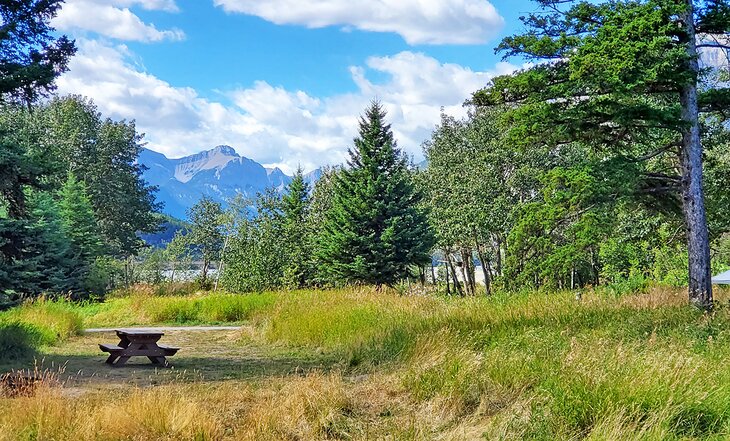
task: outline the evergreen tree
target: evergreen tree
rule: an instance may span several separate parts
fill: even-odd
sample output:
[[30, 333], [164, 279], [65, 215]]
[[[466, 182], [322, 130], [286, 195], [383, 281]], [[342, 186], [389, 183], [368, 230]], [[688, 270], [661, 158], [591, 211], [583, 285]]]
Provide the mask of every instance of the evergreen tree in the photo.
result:
[[638, 171], [636, 193], [670, 206], [681, 205], [684, 216], [689, 258], [689, 297], [692, 303], [707, 310], [712, 307], [709, 239], [703, 190], [702, 125], [701, 112], [722, 120], [730, 98], [728, 92], [703, 83], [709, 70], [700, 69], [698, 51], [728, 49], [724, 42], [730, 29], [730, 3], [726, 0], [638, 0], [591, 2], [572, 0], [535, 0], [542, 10], [523, 19], [528, 29], [526, 33], [505, 39], [499, 47], [502, 52], [535, 60], [550, 60], [512, 75], [495, 78], [490, 86], [474, 95], [474, 102], [481, 105], [510, 105], [513, 110], [509, 116], [512, 122], [511, 138], [517, 144], [533, 148], [540, 146], [552, 147], [551, 155], [559, 155], [563, 145], [580, 141]]
[[284, 284], [291, 288], [301, 288], [311, 281], [311, 242], [307, 230], [306, 220], [308, 215], [310, 199], [309, 195], [310, 189], [308, 184], [304, 179], [302, 171], [299, 167], [282, 198], [282, 206], [284, 221], [286, 260], [284, 271]]
[[[30, 104], [53, 88], [56, 77], [67, 70], [68, 59], [75, 53], [74, 43], [64, 36], [57, 36], [49, 23], [61, 6], [62, 0], [21, 0], [0, 2], [0, 101], [5, 107], [12, 103]], [[0, 128], [0, 289], [17, 291], [14, 287], [25, 293], [32, 293], [33, 280], [27, 276], [37, 270], [37, 263], [43, 252], [41, 248], [46, 241], [45, 230], [40, 223], [33, 219], [26, 203], [28, 189], [41, 189], [40, 176], [44, 173], [37, 156], [30, 153], [29, 145], [20, 142], [14, 132], [18, 129], [11, 125]], [[55, 255], [58, 250], [48, 249], [49, 253]], [[51, 277], [47, 280], [52, 284], [56, 277]], [[41, 232], [40, 236], [32, 235]]]
[[74, 272], [77, 263], [70, 252], [56, 203], [48, 192], [30, 192], [28, 199], [28, 216], [22, 219], [12, 219], [0, 224], [0, 236], [9, 239], [5, 245], [12, 244], [12, 254], [4, 249], [0, 257], [0, 286], [3, 291], [27, 296], [43, 293], [59, 293], [79, 290], [81, 281]]
[[57, 36], [50, 24], [63, 2], [62, 0], [15, 0], [0, 2], [0, 21], [2, 28], [0, 35], [0, 102], [21, 102], [28, 105], [54, 89], [54, 81], [57, 76], [66, 71], [69, 58], [75, 54], [76, 50], [74, 43], [65, 36]]
[[374, 102], [366, 111], [359, 124], [359, 136], [354, 140], [355, 148], [349, 150], [350, 157], [347, 168], [337, 175], [332, 202], [323, 226], [322, 233], [318, 239], [318, 258], [324, 265], [323, 269], [330, 279], [336, 282], [382, 284], [391, 285], [410, 275], [410, 268], [414, 265], [422, 266], [428, 262], [434, 240], [428, 226], [426, 215], [418, 206], [422, 196], [415, 188], [406, 158], [397, 148], [389, 125], [385, 121], [385, 112], [379, 103]]
[[95, 216], [85, 183], [79, 179], [71, 172], [59, 193], [59, 211], [65, 234], [69, 240], [71, 250], [79, 264], [89, 268], [102, 253], [103, 242], [99, 233]]

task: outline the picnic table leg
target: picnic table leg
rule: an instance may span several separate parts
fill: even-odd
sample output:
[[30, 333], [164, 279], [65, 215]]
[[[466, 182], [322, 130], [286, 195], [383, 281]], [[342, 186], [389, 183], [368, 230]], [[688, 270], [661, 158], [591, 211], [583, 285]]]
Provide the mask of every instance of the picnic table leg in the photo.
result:
[[118, 356], [114, 354], [110, 354], [106, 360], [105, 363], [110, 364], [114, 364], [114, 362], [118, 357]]
[[130, 358], [130, 356], [120, 356], [118, 360], [114, 365], [115, 366], [123, 366]]
[[161, 365], [166, 367], [169, 365], [168, 364], [165, 357], [163, 356], [148, 356], [148, 358], [153, 364], [157, 365]]

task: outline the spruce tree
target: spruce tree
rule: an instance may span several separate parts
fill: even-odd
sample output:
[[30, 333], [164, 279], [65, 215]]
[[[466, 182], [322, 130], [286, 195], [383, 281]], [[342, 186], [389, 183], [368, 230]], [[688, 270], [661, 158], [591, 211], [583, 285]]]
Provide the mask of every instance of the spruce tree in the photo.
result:
[[74, 174], [70, 173], [59, 193], [59, 212], [65, 234], [69, 241], [69, 246], [74, 258], [78, 263], [78, 277], [85, 279], [96, 258], [103, 254], [102, 249], [103, 243], [86, 185], [83, 181], [78, 180]]
[[80, 280], [75, 276], [76, 261], [69, 251], [68, 242], [63, 230], [57, 205], [49, 193], [37, 191], [29, 192], [27, 202], [28, 216], [22, 219], [6, 219], [0, 226], [0, 237], [7, 239], [0, 242], [0, 247], [9, 247], [0, 254], [0, 293], [24, 295], [35, 295], [43, 293], [64, 293], [78, 290]]
[[336, 175], [333, 198], [318, 241], [317, 258], [324, 264], [322, 270], [334, 282], [392, 285], [410, 274], [410, 268], [415, 265], [425, 265], [429, 260], [429, 253], [434, 241], [424, 213], [418, 208], [422, 196], [414, 186], [406, 158], [397, 147], [390, 126], [385, 120], [386, 114], [380, 103], [374, 102], [369, 106], [359, 123], [359, 136], [354, 139], [354, 148], [349, 150], [348, 167]]
[[286, 252], [286, 261], [284, 271], [284, 284], [291, 288], [301, 288], [311, 280], [310, 264], [311, 258], [311, 245], [305, 222], [309, 211], [309, 198], [310, 187], [304, 179], [302, 171], [300, 167], [289, 184], [285, 193], [282, 197], [282, 207], [284, 218], [284, 224]]

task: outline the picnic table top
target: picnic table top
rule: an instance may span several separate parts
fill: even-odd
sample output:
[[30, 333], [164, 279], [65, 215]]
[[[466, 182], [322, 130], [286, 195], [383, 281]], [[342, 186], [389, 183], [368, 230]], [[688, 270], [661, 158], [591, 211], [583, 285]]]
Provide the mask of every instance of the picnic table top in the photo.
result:
[[135, 335], [156, 336], [163, 336], [164, 332], [152, 330], [144, 330], [140, 329], [128, 330], [120, 329], [115, 332], [121, 335]]

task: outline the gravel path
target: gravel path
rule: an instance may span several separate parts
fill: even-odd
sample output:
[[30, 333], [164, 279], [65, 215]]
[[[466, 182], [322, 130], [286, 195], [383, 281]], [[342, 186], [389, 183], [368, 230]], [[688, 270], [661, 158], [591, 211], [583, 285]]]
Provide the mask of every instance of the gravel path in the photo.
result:
[[172, 331], [229, 331], [242, 329], [240, 326], [165, 326], [163, 327], [129, 327], [107, 328], [91, 328], [83, 330], [86, 333], [93, 333], [114, 332], [117, 330], [141, 330], [157, 332]]

